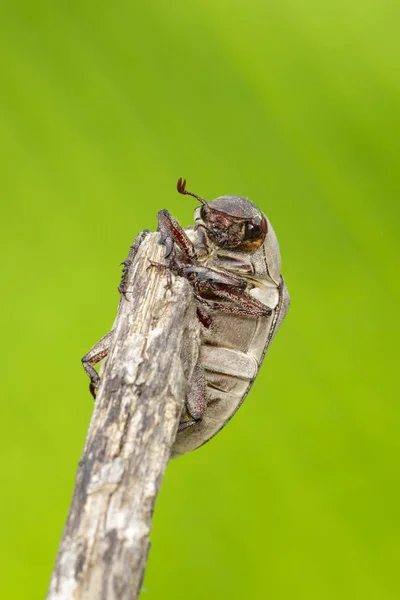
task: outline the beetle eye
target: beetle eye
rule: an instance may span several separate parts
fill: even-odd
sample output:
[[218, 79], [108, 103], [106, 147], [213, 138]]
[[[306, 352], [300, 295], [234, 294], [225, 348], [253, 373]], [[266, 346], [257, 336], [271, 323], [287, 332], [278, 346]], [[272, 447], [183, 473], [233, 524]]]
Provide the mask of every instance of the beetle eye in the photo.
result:
[[253, 240], [259, 238], [262, 234], [262, 232], [261, 225], [253, 222], [247, 222], [245, 226], [245, 239], [248, 240]]
[[200, 215], [202, 220], [204, 221], [206, 220], [207, 210], [206, 206], [204, 205], [201, 206]]

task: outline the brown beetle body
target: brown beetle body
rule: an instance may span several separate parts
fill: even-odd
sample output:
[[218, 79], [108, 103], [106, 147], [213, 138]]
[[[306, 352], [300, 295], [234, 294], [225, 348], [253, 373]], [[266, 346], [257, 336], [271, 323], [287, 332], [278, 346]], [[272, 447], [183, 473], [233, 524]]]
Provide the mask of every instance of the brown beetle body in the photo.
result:
[[[217, 433], [230, 419], [244, 400], [259, 370], [265, 354], [289, 307], [289, 296], [280, 272], [281, 262], [278, 242], [274, 231], [266, 216], [248, 199], [236, 196], [223, 196], [209, 202], [185, 190], [186, 181], [179, 179], [177, 189], [182, 194], [193, 196], [203, 204], [195, 210], [195, 226], [183, 229], [167, 210], [158, 212], [160, 243], [165, 244], [165, 254], [169, 269], [177, 275], [187, 278], [191, 284], [198, 308], [197, 313], [202, 326], [200, 356], [189, 385], [189, 390], [175, 443], [172, 450], [172, 456], [181, 455], [202, 445]], [[101, 381], [93, 366], [107, 355], [113, 332], [109, 332], [81, 361], [91, 381], [90, 388], [93, 396]], [[137, 236], [126, 261], [119, 290], [124, 296], [127, 292], [125, 287], [127, 271], [147, 231]]]
[[175, 455], [183, 454], [205, 443], [225, 425], [238, 409], [245, 398], [258, 372], [266, 352], [289, 307], [289, 296], [280, 273], [280, 254], [277, 239], [273, 229], [264, 214], [269, 229], [260, 245], [251, 251], [235, 249], [223, 249], [217, 246], [203, 234], [202, 220], [200, 215], [201, 209], [197, 209], [195, 216], [197, 231], [192, 227], [185, 229], [195, 248], [202, 248], [198, 258], [200, 265], [237, 276], [246, 281], [246, 292], [273, 310], [271, 315], [254, 318], [227, 313], [211, 308], [209, 314], [212, 324], [210, 328], [203, 328], [200, 362], [205, 374], [207, 391], [207, 408], [201, 421], [179, 432], [173, 450]]

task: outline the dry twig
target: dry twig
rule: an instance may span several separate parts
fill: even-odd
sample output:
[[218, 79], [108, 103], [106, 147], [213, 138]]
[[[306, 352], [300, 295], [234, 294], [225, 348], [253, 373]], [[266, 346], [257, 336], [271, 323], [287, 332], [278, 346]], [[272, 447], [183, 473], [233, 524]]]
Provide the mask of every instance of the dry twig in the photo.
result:
[[163, 248], [158, 244], [159, 234], [151, 234], [141, 245], [128, 277], [129, 301], [122, 298], [115, 326], [112, 344], [102, 376], [102, 384], [95, 406], [83, 453], [77, 472], [75, 491], [52, 576], [47, 600], [133, 600], [139, 596], [149, 548], [149, 535], [154, 505], [175, 437], [187, 390], [187, 384], [198, 357], [199, 335], [192, 292], [186, 280], [172, 277], [172, 289], [166, 289], [167, 279], [162, 269], [150, 265], [149, 259], [162, 262]]

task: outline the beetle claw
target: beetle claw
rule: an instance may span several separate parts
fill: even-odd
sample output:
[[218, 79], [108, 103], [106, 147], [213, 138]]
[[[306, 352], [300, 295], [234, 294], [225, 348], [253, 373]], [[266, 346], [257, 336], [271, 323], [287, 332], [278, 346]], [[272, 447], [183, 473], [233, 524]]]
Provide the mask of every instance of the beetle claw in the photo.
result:
[[165, 249], [164, 258], [168, 258], [171, 254], [173, 250], [174, 244], [174, 240], [169, 236], [164, 236], [162, 233], [161, 235], [158, 243], [161, 245], [165, 245]]

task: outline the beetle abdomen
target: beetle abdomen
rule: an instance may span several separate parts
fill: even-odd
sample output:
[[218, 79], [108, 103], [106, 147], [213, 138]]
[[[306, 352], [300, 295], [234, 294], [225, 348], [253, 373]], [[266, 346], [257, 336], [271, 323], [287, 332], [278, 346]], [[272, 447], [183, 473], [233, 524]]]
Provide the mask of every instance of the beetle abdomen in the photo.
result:
[[[174, 445], [172, 456], [177, 456], [193, 450], [206, 442], [218, 432], [232, 417], [248, 394], [271, 340], [284, 318], [289, 306], [289, 295], [282, 281], [277, 291], [278, 300], [272, 317], [251, 320], [244, 318], [233, 318], [229, 315], [214, 312], [212, 331], [205, 331], [201, 351], [200, 363], [204, 370], [207, 387], [207, 409], [203, 420], [192, 427], [179, 433]], [[249, 333], [249, 327], [252, 327], [250, 336], [246, 336], [245, 332]]]
[[183, 454], [192, 450], [203, 444], [217, 433], [235, 413], [245, 398], [258, 372], [270, 329], [272, 318], [254, 319], [233, 317], [219, 312], [214, 312], [212, 316], [212, 327], [210, 331], [205, 331], [200, 353], [200, 364], [205, 373], [207, 392], [207, 408], [203, 420], [190, 428], [179, 433], [174, 445], [174, 455]]
[[245, 353], [239, 350], [203, 344], [200, 354], [200, 362], [203, 368], [209, 371], [224, 375], [230, 375], [236, 378], [246, 379], [250, 380], [256, 377], [258, 370], [258, 361], [250, 354]]
[[[232, 203], [236, 206], [236, 199], [229, 198], [228, 209], [220, 210], [219, 220], [212, 220], [203, 205], [195, 213], [196, 228], [190, 227], [185, 230], [198, 253], [195, 266], [186, 271], [192, 275], [203, 273], [205, 279], [214, 273], [221, 273], [221, 281], [215, 278], [222, 286], [229, 275], [236, 279], [236, 290], [251, 297], [272, 311], [270, 316], [256, 316], [249, 310], [247, 315], [233, 314], [221, 309], [210, 309], [211, 326], [203, 329], [199, 363], [205, 375], [207, 404], [202, 420], [179, 432], [173, 447], [172, 457], [183, 454], [201, 446], [217, 433], [230, 420], [246, 397], [257, 374], [270, 343], [285, 315], [289, 304], [289, 298], [280, 273], [280, 257], [278, 241], [271, 225], [263, 213], [258, 215], [262, 226], [263, 243], [249, 252], [241, 246], [234, 247], [224, 239], [229, 233], [218, 229], [224, 225], [222, 217], [228, 220], [232, 217], [232, 231], [238, 234]], [[234, 300], [217, 297], [217, 304], [230, 304]], [[213, 296], [204, 295], [208, 310]], [[247, 282], [246, 289], [240, 287], [240, 281]], [[191, 418], [189, 410], [183, 420]]]

